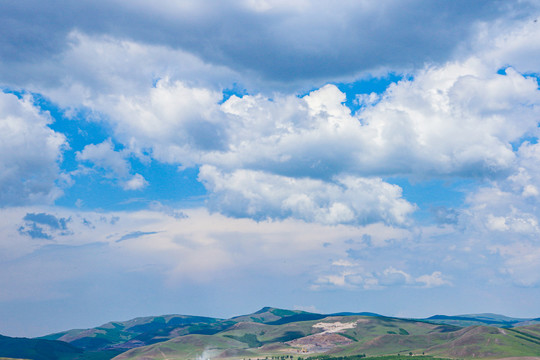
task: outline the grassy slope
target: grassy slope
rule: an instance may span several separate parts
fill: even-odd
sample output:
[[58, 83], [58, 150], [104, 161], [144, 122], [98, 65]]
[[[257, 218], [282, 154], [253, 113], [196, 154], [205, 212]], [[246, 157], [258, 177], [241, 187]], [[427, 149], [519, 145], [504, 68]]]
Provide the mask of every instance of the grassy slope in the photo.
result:
[[[463, 358], [475, 356], [489, 357], [496, 353], [498, 357], [534, 355], [540, 354], [540, 324], [510, 329], [499, 330], [492, 327], [480, 326], [463, 329], [452, 325], [436, 324], [425, 320], [419, 321], [378, 316], [374, 317], [355, 315], [343, 316], [330, 316], [299, 311], [286, 310], [267, 307], [255, 313], [226, 320], [213, 318], [173, 315], [139, 318], [124, 322], [111, 322], [94, 329], [70, 331], [51, 335], [45, 338], [66, 340], [79, 347], [92, 350], [114, 347], [117, 353], [98, 351], [85, 353], [81, 360], [105, 360], [122, 351], [135, 348], [122, 354], [118, 359], [163, 359], [165, 353], [169, 359], [195, 359], [206, 350], [214, 357], [231, 358], [253, 358], [288, 354], [298, 356], [303, 345], [289, 341], [323, 331], [312, 326], [319, 322], [358, 322], [358, 326], [343, 332], [340, 336], [349, 339], [347, 344], [340, 343], [327, 353], [333, 356], [346, 356], [358, 354], [377, 355], [402, 353], [429, 354], [446, 357]], [[516, 319], [490, 314], [463, 315], [451, 321], [470, 321], [480, 323], [518, 323], [524, 319]]]
[[[142, 317], [123, 322], [111, 322], [92, 329], [77, 329], [49, 335], [40, 339], [61, 340], [86, 350], [120, 349], [124, 350], [165, 341], [184, 335], [195, 334], [212, 335], [223, 331], [236, 323], [250, 321], [261, 323], [274, 323], [285, 324], [292, 321], [313, 318], [318, 319], [325, 316], [301, 311], [295, 311], [266, 307], [253, 314], [241, 316], [226, 320], [214, 318], [194, 316], [171, 315], [152, 317]], [[282, 334], [284, 340], [299, 335], [290, 333], [291, 334]]]
[[175, 359], [179, 358], [190, 359], [197, 359], [206, 349], [207, 357], [212, 357], [216, 354], [226, 350], [238, 350], [239, 353], [243, 353], [242, 350], [246, 349], [247, 345], [239, 341], [216, 335], [187, 335], [153, 345], [130, 350], [116, 357], [117, 360], [124, 359], [150, 359], [157, 358], [161, 359], [165, 356], [169, 359]]
[[[389, 354], [422, 354], [453, 358], [496, 358], [516, 356], [534, 356], [540, 354], [540, 325], [521, 327], [517, 330], [483, 326], [477, 326], [460, 329], [423, 322], [380, 317], [347, 316], [349, 317], [327, 317], [324, 322], [346, 322], [359, 321], [357, 327], [345, 331], [343, 335], [352, 340], [349, 344], [335, 347], [327, 354], [333, 356], [348, 356], [358, 354], [373, 356]], [[115, 359], [163, 359], [162, 352], [169, 359], [197, 359], [206, 350], [206, 356], [217, 358], [262, 358], [279, 355], [309, 356], [298, 353], [299, 349], [291, 347], [279, 339], [288, 340], [287, 335], [294, 334], [298, 336], [317, 333], [322, 330], [313, 327], [319, 320], [275, 325], [250, 322], [237, 324], [227, 330], [211, 336], [182, 336], [169, 341], [129, 351]]]
[[364, 353], [371, 356], [375, 355], [405, 353], [424, 354], [454, 358], [490, 358], [520, 356], [536, 356], [540, 354], [540, 340], [529, 336], [516, 333], [510, 330], [484, 326], [474, 326], [451, 332], [430, 332], [425, 334], [409, 335], [383, 335], [375, 338], [333, 351], [333, 355], [350, 355]]
[[[321, 321], [329, 323], [340, 322], [353, 322], [360, 321], [357, 327], [344, 332], [344, 337], [352, 340], [353, 346], [337, 348], [336, 355], [349, 355], [363, 353], [358, 351], [367, 342], [382, 336], [394, 336], [405, 339], [407, 336], [424, 335], [434, 331], [439, 331], [440, 326], [427, 323], [387, 318], [374, 318], [359, 316], [332, 316], [322, 320], [317, 320], [287, 323], [283, 325], [268, 325], [254, 322], [238, 323], [227, 330], [218, 334], [206, 338], [204, 345], [194, 346], [188, 349], [185, 343], [191, 343], [194, 339], [185, 336], [177, 339], [183, 339], [184, 348], [174, 347], [177, 351], [174, 356], [166, 355], [171, 359], [193, 359], [200, 355], [205, 350], [214, 350], [213, 357], [232, 357], [241, 358], [258, 357], [263, 358], [267, 356], [288, 354], [298, 356], [301, 347], [292, 347], [284, 342], [323, 331], [312, 326]], [[156, 344], [137, 351], [133, 351], [121, 355], [116, 359], [143, 359], [148, 358], [148, 353], [156, 354], [165, 347], [170, 348], [170, 343], [178, 341], [175, 339], [166, 343]], [[221, 351], [220, 342], [223, 338], [237, 341], [234, 351], [225, 352]], [[402, 333], [411, 335], [388, 335], [389, 332]], [[384, 351], [380, 354], [390, 353]], [[183, 353], [187, 349], [191, 351]]]
[[111, 322], [96, 328], [80, 330], [80, 329], [63, 332], [42, 337], [42, 339], [65, 341], [75, 346], [88, 350], [99, 350], [114, 347], [122, 348], [121, 344], [125, 344], [123, 348], [130, 348], [167, 340], [177, 336], [192, 333], [212, 333], [219, 332], [229, 325], [221, 319], [195, 316], [171, 315], [151, 317], [143, 317], [123, 322]]
[[516, 335], [516, 333], [505, 329], [484, 326], [468, 327], [460, 331], [460, 336], [449, 342], [428, 349], [428, 353], [436, 355], [443, 355], [451, 357], [465, 357], [470, 358], [474, 357], [495, 358], [517, 356], [534, 356], [540, 354], [540, 339], [537, 341], [524, 340]]

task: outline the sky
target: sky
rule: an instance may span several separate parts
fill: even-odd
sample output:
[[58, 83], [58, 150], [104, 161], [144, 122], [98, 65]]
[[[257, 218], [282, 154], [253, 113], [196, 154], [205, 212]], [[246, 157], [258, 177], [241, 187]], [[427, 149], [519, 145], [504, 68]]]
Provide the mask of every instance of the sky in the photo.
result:
[[368, 311], [390, 316], [421, 317], [489, 312], [527, 318], [540, 317], [540, 131], [540, 2], [536, 1], [318, 0], [128, 1], [0, 0], [0, 335], [34, 336], [150, 315], [187, 314], [228, 318], [269, 306], [318, 312]]

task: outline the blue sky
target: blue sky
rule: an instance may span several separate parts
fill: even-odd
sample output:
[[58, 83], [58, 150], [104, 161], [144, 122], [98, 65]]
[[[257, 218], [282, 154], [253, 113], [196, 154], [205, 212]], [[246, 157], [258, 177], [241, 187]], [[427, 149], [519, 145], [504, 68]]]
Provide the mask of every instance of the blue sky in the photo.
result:
[[0, 1], [0, 218], [0, 335], [35, 336], [68, 329], [97, 326], [108, 321], [170, 313], [228, 317], [272, 306], [321, 312], [370, 311], [388, 315], [415, 317], [490, 312], [521, 317], [537, 317], [540, 292], [540, 172], [539, 117], [540, 5], [535, 1], [343, 1], [339, 2], [262, 0], [224, 1], [127, 2], [113, 1]]

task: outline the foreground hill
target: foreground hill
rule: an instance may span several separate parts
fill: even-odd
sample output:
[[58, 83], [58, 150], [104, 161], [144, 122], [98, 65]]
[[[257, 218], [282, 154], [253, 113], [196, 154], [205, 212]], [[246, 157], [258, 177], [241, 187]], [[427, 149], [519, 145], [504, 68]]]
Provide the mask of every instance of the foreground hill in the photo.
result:
[[428, 355], [451, 358], [484, 358], [532, 356], [540, 355], [540, 326], [523, 327], [518, 330], [484, 326], [475, 326], [464, 328], [448, 325], [434, 324], [422, 321], [382, 317], [352, 316], [327, 316], [322, 319], [294, 322], [278, 325], [250, 322], [237, 323], [227, 330], [213, 335], [200, 336], [183, 336], [161, 343], [130, 350], [116, 357], [115, 360], [142, 360], [158, 358], [181, 359], [213, 358], [218, 359], [239, 358], [306, 357], [322, 356], [343, 357], [358, 355], [376, 356], [390, 354], [405, 354]]
[[17, 338], [2, 336], [0, 334], [0, 358], [20, 358], [40, 360], [72, 359], [83, 353], [83, 350], [64, 342], [47, 340], [41, 340], [22, 338]]
[[[223, 359], [287, 359], [332, 357], [338, 360], [358, 360], [366, 356], [391, 356], [380, 360], [395, 360], [414, 355], [419, 359], [446, 358], [488, 358], [529, 357], [540, 356], [540, 324], [533, 325], [537, 319], [518, 319], [489, 314], [450, 316], [435, 316], [428, 319], [406, 319], [387, 317], [372, 313], [342, 313], [328, 315], [266, 307], [254, 313], [225, 319], [198, 316], [172, 315], [139, 318], [122, 322], [111, 322], [95, 328], [82, 330], [71, 330], [49, 335], [39, 339], [27, 339], [0, 337], [0, 360], [7, 358], [46, 360], [129, 360], [176, 359], [188, 360]], [[473, 324], [473, 326], [459, 326], [455, 324]]]
[[111, 322], [95, 328], [83, 330], [76, 329], [50, 335], [40, 338], [42, 339], [63, 341], [86, 350], [98, 350], [109, 349], [121, 352], [129, 349], [167, 340], [178, 336], [190, 334], [213, 334], [223, 330], [236, 322], [207, 317], [178, 315], [168, 315], [153, 317], [143, 317], [123, 322]]

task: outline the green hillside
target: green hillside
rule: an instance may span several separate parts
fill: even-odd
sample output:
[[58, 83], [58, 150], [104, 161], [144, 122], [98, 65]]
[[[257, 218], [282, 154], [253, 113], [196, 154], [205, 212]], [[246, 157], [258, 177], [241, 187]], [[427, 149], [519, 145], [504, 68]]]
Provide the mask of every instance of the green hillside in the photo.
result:
[[[71, 330], [36, 339], [21, 339], [0, 337], [0, 357], [20, 359], [47, 360], [131, 360], [173, 359], [188, 360], [224, 359], [311, 360], [358, 360], [366, 357], [381, 360], [395, 360], [415, 356], [416, 360], [438, 358], [464, 359], [483, 358], [490, 359], [510, 357], [540, 357], [540, 323], [535, 323], [536, 319], [520, 319], [491, 314], [448, 316], [437, 315], [428, 319], [405, 319], [383, 316], [371, 313], [343, 313], [328, 315], [266, 307], [254, 313], [225, 319], [198, 316], [170, 315], [138, 318], [121, 322], [111, 322], [95, 328], [82, 330]], [[473, 324], [473, 326], [459, 326], [455, 324]]]
[[125, 350], [167, 340], [177, 336], [200, 333], [201, 334], [212, 334], [220, 331], [234, 323], [218, 319], [206, 317], [177, 315], [164, 315], [166, 316], [148, 317], [142, 317], [123, 322], [111, 322], [95, 328], [82, 330], [71, 330], [42, 337], [42, 339], [55, 340], [61, 340], [86, 350], [101, 350], [106, 349]]
[[[254, 313], [227, 319], [221, 319], [197, 316], [171, 315], [152, 317], [143, 317], [123, 322], [111, 322], [92, 329], [76, 329], [45, 336], [40, 339], [55, 340], [61, 340], [88, 351], [97, 351], [110, 350], [119, 353], [130, 349], [166, 341], [180, 336], [196, 334], [203, 335], [212, 335], [225, 331], [235, 324], [250, 322], [264, 324], [276, 323], [281, 326], [290, 322], [311, 319], [323, 319], [324, 315], [266, 307]], [[281, 334], [281, 341], [291, 338], [295, 334]]]
[[11, 358], [43, 360], [70, 359], [77, 355], [83, 354], [83, 350], [65, 342], [50, 340], [6, 337], [0, 335], [0, 357]]
[[267, 318], [268, 325], [261, 322], [240, 322], [223, 331], [213, 335], [181, 336], [171, 340], [131, 350], [117, 356], [115, 360], [171, 359], [190, 360], [211, 358], [216, 359], [284, 359], [314, 357], [340, 357], [349, 358], [356, 355], [376, 356], [401, 354], [419, 356], [426, 355], [445, 358], [495, 358], [529, 356], [538, 356], [540, 352], [540, 326], [521, 327], [517, 329], [507, 329], [487, 326], [477, 326], [462, 328], [456, 326], [433, 324], [428, 322], [394, 318], [357, 316], [328, 316], [323, 319], [307, 321], [289, 322], [282, 325], [270, 325], [276, 321]]

